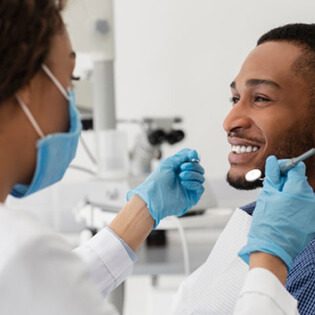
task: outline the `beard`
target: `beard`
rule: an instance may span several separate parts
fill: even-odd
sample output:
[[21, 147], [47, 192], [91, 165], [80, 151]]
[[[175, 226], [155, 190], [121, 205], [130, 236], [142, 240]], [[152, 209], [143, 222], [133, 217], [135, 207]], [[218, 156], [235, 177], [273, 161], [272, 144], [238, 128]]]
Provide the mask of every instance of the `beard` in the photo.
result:
[[234, 188], [241, 190], [253, 190], [259, 188], [263, 186], [263, 180], [257, 179], [256, 181], [250, 182], [246, 181], [245, 176], [240, 176], [235, 178], [231, 177], [229, 173], [228, 173], [226, 177], [226, 182], [227, 180], [228, 184]]
[[[281, 137], [278, 142], [273, 145], [274, 149], [270, 149], [264, 156], [255, 166], [254, 168], [261, 170], [262, 174], [262, 177], [265, 177], [265, 164], [267, 157], [271, 155], [275, 155], [279, 159], [283, 159], [292, 158], [302, 154], [303, 153], [312, 148], [315, 147], [315, 142], [313, 136], [313, 126], [311, 122], [310, 122], [303, 126], [307, 126], [306, 130], [303, 130], [299, 132], [292, 130], [286, 134], [280, 135]], [[226, 179], [230, 186], [240, 190], [252, 190], [263, 186], [263, 180], [259, 179], [253, 182], [247, 182], [243, 174], [235, 177], [231, 177], [230, 172], [228, 172]], [[242, 132], [235, 131], [232, 135], [240, 138], [246, 139]], [[313, 162], [313, 159], [305, 163], [307, 164]]]

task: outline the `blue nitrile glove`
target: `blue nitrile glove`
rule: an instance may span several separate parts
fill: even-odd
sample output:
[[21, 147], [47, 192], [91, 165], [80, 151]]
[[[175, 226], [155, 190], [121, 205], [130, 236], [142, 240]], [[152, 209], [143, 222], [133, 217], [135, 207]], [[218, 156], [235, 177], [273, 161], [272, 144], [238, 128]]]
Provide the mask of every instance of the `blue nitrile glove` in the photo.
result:
[[138, 187], [128, 192], [127, 197], [128, 202], [135, 194], [140, 196], [147, 204], [149, 210], [155, 222], [155, 227], [159, 224], [160, 220], [168, 216], [181, 216], [188, 210], [198, 202], [204, 191], [203, 182], [204, 184], [204, 170], [199, 163], [190, 161], [193, 159], [199, 159], [198, 154], [195, 150], [184, 149], [173, 156], [163, 160], [154, 172]]
[[266, 162], [265, 180], [254, 211], [252, 224], [248, 236], [248, 241], [238, 254], [247, 264], [249, 261], [249, 255], [253, 252], [263, 252], [271, 254], [282, 259], [286, 265], [289, 271], [293, 260], [309, 243], [315, 236], [315, 195], [313, 190], [307, 181], [305, 174], [305, 164], [301, 162], [285, 174], [281, 176], [279, 165], [286, 160], [277, 161], [276, 157], [270, 156]]

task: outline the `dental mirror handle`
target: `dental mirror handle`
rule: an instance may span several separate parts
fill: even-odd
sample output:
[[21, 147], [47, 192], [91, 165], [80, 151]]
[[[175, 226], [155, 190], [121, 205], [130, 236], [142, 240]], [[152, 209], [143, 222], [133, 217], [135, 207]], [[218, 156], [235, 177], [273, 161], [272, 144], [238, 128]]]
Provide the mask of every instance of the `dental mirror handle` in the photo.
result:
[[[315, 155], [315, 148], [310, 149], [310, 150], [295, 158], [293, 158], [282, 164], [281, 164], [280, 168], [280, 172], [283, 173], [289, 170], [294, 167], [300, 162], [314, 155]], [[246, 173], [245, 178], [248, 182], [253, 182], [259, 179], [259, 180], [263, 180], [265, 179], [261, 177], [262, 172], [258, 169], [254, 169]]]
[[293, 158], [284, 163], [280, 166], [280, 169], [281, 173], [282, 173], [289, 170], [294, 167], [300, 162], [303, 161], [308, 158], [315, 154], [315, 148], [313, 148], [303, 154], [295, 158]]

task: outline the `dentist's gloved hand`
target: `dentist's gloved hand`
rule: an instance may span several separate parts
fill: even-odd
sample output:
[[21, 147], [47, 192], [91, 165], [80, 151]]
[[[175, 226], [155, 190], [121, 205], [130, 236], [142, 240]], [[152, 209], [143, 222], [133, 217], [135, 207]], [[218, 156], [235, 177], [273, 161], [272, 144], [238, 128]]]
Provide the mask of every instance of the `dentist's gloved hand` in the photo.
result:
[[128, 192], [127, 197], [128, 202], [135, 194], [140, 196], [147, 204], [149, 210], [155, 222], [155, 227], [159, 224], [160, 220], [168, 216], [181, 216], [188, 210], [198, 202], [204, 191], [203, 182], [204, 184], [204, 169], [196, 162], [190, 161], [193, 159], [199, 159], [198, 154], [195, 150], [184, 149], [173, 156], [163, 160], [154, 172], [139, 186], [135, 189]]
[[307, 181], [305, 174], [305, 164], [301, 162], [285, 174], [281, 176], [279, 164], [285, 162], [282, 160], [278, 161], [273, 155], [267, 159], [266, 164], [265, 178], [262, 191], [259, 196], [253, 216], [253, 220], [248, 237], [248, 241], [238, 254], [247, 264], [249, 261], [249, 255], [254, 252], [263, 252], [271, 254], [282, 259], [286, 265], [289, 272], [293, 260], [308, 244], [315, 236], [315, 195], [313, 190]]

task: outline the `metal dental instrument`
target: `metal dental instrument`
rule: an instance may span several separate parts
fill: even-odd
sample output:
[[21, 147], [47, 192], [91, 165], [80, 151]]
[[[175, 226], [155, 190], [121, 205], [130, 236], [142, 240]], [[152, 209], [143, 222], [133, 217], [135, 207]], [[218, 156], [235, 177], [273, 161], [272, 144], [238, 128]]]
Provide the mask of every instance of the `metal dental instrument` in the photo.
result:
[[[300, 162], [314, 155], [315, 155], [315, 148], [313, 148], [297, 157], [293, 158], [282, 164], [281, 163], [280, 169], [281, 173], [283, 173], [289, 170], [294, 167]], [[261, 178], [262, 172], [258, 169], [254, 169], [246, 173], [245, 177], [246, 181], [251, 182], [253, 182], [257, 180], [264, 180], [264, 178]]]
[[198, 159], [191, 159], [190, 163], [191, 162], [194, 162], [199, 164], [200, 162], [200, 160]]
[[261, 178], [262, 172], [258, 169], [254, 169], [246, 173], [245, 178], [247, 182], [253, 182], [257, 180], [264, 180]]

